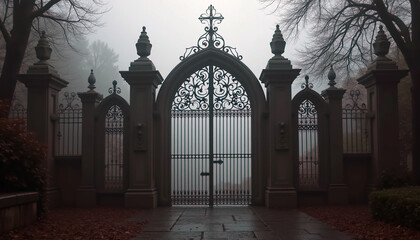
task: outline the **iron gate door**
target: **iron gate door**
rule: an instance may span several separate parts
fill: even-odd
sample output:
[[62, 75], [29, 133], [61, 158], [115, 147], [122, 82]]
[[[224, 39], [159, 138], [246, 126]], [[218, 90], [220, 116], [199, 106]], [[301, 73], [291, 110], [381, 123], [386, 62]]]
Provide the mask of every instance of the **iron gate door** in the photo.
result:
[[171, 114], [172, 118], [171, 129], [171, 161], [172, 187], [171, 196], [173, 205], [247, 205], [251, 203], [251, 163], [252, 159], [251, 146], [251, 108], [249, 99], [244, 88], [235, 77], [225, 70], [217, 66], [209, 65], [193, 73], [181, 86], [175, 95], [172, 105]]

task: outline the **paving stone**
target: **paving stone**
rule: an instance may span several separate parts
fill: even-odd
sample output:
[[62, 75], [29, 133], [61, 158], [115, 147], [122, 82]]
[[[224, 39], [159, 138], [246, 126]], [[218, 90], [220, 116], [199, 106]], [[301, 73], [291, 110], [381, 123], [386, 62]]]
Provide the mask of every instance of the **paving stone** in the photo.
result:
[[188, 231], [202, 232], [213, 231], [223, 231], [223, 225], [221, 224], [192, 224], [180, 225], [176, 224], [172, 229], [172, 231], [183, 231], [181, 232]]
[[188, 208], [185, 207], [181, 208], [161, 208], [145, 211], [138, 216], [131, 219], [133, 221], [146, 221], [141, 234], [134, 239], [189, 239], [187, 240], [203, 239], [244, 240], [248, 239], [271, 240], [349, 240], [353, 238], [345, 233], [340, 232], [321, 222], [295, 209], [270, 209], [263, 207], [217, 207], [213, 208], [199, 207], [194, 207]]
[[160, 240], [164, 239], [171, 240], [201, 240], [202, 238], [202, 233], [200, 232], [146, 232], [142, 233], [138, 236], [132, 239], [135, 240], [141, 240], [145, 239], [150, 240], [155, 240], [159, 239]]
[[225, 231], [269, 231], [270, 229], [270, 228], [261, 222], [257, 223], [258, 222], [241, 222], [239, 223], [237, 222], [233, 224], [223, 224]]
[[255, 235], [258, 240], [282, 240], [278, 234], [274, 232], [269, 231], [259, 232], [257, 231], [253, 233], [255, 234]]
[[255, 235], [252, 231], [246, 232], [247, 231], [243, 232], [204, 232], [204, 236], [203, 234], [204, 239], [226, 239], [230, 240], [245, 239], [255, 239]]
[[237, 221], [244, 220], [253, 220], [260, 221], [260, 219], [257, 215], [253, 214], [236, 214], [238, 215], [233, 215], [233, 219]]

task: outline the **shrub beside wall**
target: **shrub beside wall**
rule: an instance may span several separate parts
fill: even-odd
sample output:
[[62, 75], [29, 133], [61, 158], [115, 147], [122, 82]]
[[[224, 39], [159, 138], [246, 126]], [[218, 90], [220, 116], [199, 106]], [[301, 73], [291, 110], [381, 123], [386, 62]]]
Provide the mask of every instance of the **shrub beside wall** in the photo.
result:
[[[31, 191], [34, 191], [40, 193], [41, 200], [43, 200], [46, 172], [42, 166], [42, 162], [46, 155], [46, 147], [38, 142], [33, 134], [26, 131], [25, 121], [22, 119], [10, 119], [6, 117], [8, 111], [9, 105], [2, 101], [0, 101], [0, 193]], [[43, 206], [41, 206], [41, 210], [43, 210]]]
[[396, 188], [392, 189], [388, 189], [372, 192], [369, 197], [369, 200], [371, 211], [375, 219], [396, 223], [396, 224], [411, 227], [420, 230], [420, 186], [414, 186], [412, 187]]

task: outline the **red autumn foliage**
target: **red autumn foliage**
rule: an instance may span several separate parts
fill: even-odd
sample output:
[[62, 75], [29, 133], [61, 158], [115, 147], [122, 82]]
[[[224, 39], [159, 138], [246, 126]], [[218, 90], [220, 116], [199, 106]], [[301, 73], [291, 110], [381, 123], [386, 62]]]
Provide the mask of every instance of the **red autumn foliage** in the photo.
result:
[[0, 236], [0, 240], [40, 240], [79, 239], [83, 240], [88, 239], [92, 240], [103, 239], [124, 240], [132, 238], [140, 233], [143, 222], [130, 221], [130, 217], [140, 213], [142, 211], [137, 209], [113, 208], [109, 207], [95, 207], [97, 208], [85, 209], [72, 208], [51, 210], [46, 217], [27, 227], [15, 230]]
[[42, 162], [45, 158], [46, 148], [43, 144], [39, 143], [33, 133], [27, 132], [25, 122], [22, 118], [14, 119], [10, 119], [5, 116], [10, 105], [0, 100], [0, 192], [34, 191], [42, 192], [44, 187], [46, 174], [45, 170], [42, 166]]
[[420, 231], [400, 226], [375, 220], [372, 215], [367, 205], [361, 206], [325, 206], [303, 207], [301, 210], [315, 218], [326, 223], [339, 230], [346, 232], [355, 237], [355, 239], [362, 240], [415, 240], [420, 239]]

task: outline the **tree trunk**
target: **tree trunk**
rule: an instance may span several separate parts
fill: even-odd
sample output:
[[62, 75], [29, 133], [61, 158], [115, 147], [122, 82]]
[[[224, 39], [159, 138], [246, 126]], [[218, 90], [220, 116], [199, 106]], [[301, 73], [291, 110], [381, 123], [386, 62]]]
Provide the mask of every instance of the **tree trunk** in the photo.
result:
[[6, 46], [6, 55], [4, 61], [1, 75], [0, 80], [0, 85], [2, 86], [0, 89], [0, 99], [10, 101], [12, 100], [16, 85], [17, 77], [19, 73], [22, 64], [24, 53], [22, 54], [20, 49], [16, 49], [19, 48], [25, 47], [27, 46], [22, 46], [16, 47], [22, 44], [11, 43]]
[[31, 22], [25, 24], [23, 21], [19, 25], [14, 27], [12, 33], [10, 40], [6, 45], [6, 55], [4, 59], [3, 67], [0, 78], [0, 99], [8, 101], [11, 101], [16, 87], [17, 76], [20, 70], [28, 43], [29, 37], [31, 30]]

